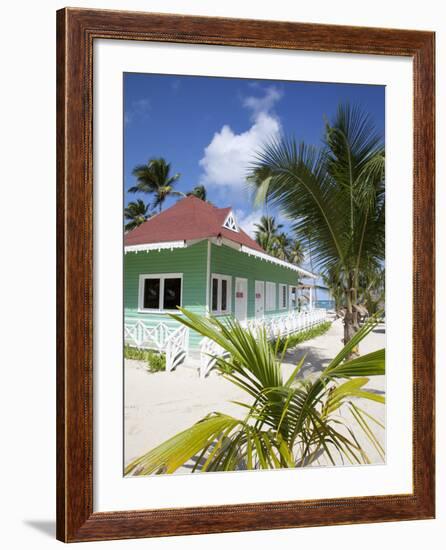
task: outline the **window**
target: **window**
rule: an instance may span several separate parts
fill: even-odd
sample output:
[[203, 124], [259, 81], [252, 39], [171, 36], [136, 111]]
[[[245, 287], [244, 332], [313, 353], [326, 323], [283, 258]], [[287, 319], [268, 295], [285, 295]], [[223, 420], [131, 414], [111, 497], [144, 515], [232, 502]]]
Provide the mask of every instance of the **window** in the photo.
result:
[[182, 306], [182, 274], [162, 274], [158, 275], [140, 275], [139, 292], [139, 311], [155, 311], [176, 310], [178, 306]]
[[285, 284], [280, 284], [279, 287], [279, 308], [282, 309], [286, 309], [287, 307], [287, 285]]
[[165, 278], [164, 281], [163, 309], [175, 309], [181, 305], [181, 278]]
[[159, 309], [160, 287], [160, 279], [145, 279], [144, 282], [143, 307], [143, 309]]
[[216, 311], [219, 309], [218, 300], [218, 291], [219, 281], [217, 278], [213, 278], [212, 281], [212, 311]]
[[230, 313], [231, 309], [231, 277], [217, 274], [212, 274], [212, 283], [211, 287], [212, 291], [211, 304], [212, 313], [217, 314], [221, 314]]
[[221, 309], [222, 311], [226, 311], [228, 309], [227, 304], [227, 289], [228, 283], [226, 279], [222, 279], [221, 282]]
[[272, 311], [276, 309], [276, 283], [270, 282], [266, 282], [266, 286], [265, 307], [266, 311]]
[[298, 305], [297, 298], [297, 287], [295, 286], [290, 286], [289, 289], [290, 290], [289, 295], [289, 308], [292, 309], [296, 309]]

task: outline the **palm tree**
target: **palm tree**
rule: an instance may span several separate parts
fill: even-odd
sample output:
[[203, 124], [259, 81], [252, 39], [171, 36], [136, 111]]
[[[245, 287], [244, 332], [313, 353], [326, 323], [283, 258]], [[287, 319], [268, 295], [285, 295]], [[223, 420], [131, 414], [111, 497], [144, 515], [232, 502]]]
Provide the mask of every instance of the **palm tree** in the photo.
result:
[[276, 244], [279, 230], [283, 227], [282, 224], [277, 224], [275, 218], [272, 216], [267, 216], [263, 215], [261, 218], [259, 223], [254, 224], [256, 228], [255, 233], [255, 239], [258, 244], [268, 253], [272, 254], [273, 251]]
[[287, 253], [287, 258], [290, 263], [297, 265], [301, 265], [305, 258], [305, 251], [301, 241], [296, 239], [290, 242]]
[[204, 185], [198, 185], [194, 187], [194, 189], [186, 194], [188, 196], [194, 196], [206, 202], [207, 202], [207, 193], [206, 189]]
[[257, 337], [234, 320], [222, 322], [215, 318], [206, 318], [180, 308], [181, 315], [171, 315], [174, 319], [215, 342], [225, 350], [226, 355], [217, 357], [217, 368], [222, 377], [246, 393], [247, 402], [237, 402], [243, 412], [237, 417], [218, 412], [214, 412], [127, 465], [125, 474], [142, 475], [157, 473], [171, 473], [191, 460], [195, 463], [192, 471], [223, 471], [304, 467], [322, 457], [334, 465], [336, 458], [345, 463], [370, 463], [366, 450], [359, 443], [353, 429], [361, 430], [383, 459], [384, 451], [373, 429], [385, 427], [361, 408], [361, 400], [369, 399], [384, 404], [384, 397], [363, 389], [370, 376], [385, 374], [385, 349], [346, 362], [351, 349], [375, 327], [376, 320], [366, 323], [352, 339], [316, 378], [307, 379], [298, 376], [305, 359], [301, 359], [288, 379], [282, 378], [281, 359], [263, 331]]
[[335, 311], [339, 313], [346, 306], [345, 299], [345, 281], [343, 281], [340, 273], [336, 266], [332, 266], [322, 275], [322, 279], [325, 285], [329, 289], [330, 293], [334, 300], [335, 304]]
[[129, 231], [140, 225], [147, 220], [149, 216], [148, 212], [149, 208], [149, 205], [146, 205], [140, 198], [135, 201], [129, 202], [127, 206], [124, 210], [124, 216], [126, 220], [130, 220], [125, 225], [125, 231]]
[[366, 309], [369, 314], [375, 314], [378, 310], [382, 310], [384, 307], [385, 293], [385, 268], [380, 266], [363, 272], [360, 275], [361, 300]]
[[303, 262], [305, 255], [301, 242], [297, 240], [292, 240], [288, 234], [278, 231], [284, 226], [281, 224], [277, 224], [275, 218], [272, 216], [263, 215], [259, 223], [255, 224], [256, 229], [255, 234], [256, 242], [269, 254], [282, 260], [298, 265]]
[[282, 232], [282, 233], [278, 234], [275, 240], [275, 243], [271, 254], [279, 259], [286, 261], [289, 261], [289, 255], [292, 242], [290, 238], [287, 234]]
[[156, 158], [149, 160], [147, 164], [136, 166], [131, 173], [137, 178], [137, 184], [128, 190], [133, 193], [140, 192], [154, 195], [154, 201], [152, 206], [162, 212], [162, 206], [166, 198], [173, 195], [180, 196], [185, 196], [184, 193], [175, 190], [174, 186], [180, 177], [179, 173], [170, 176], [170, 163], [167, 163], [164, 158]]
[[[314, 273], [313, 261], [312, 248], [312, 228], [307, 226], [306, 230], [307, 244], [308, 253], [308, 257], [310, 268], [311, 273]], [[314, 299], [316, 303], [317, 301], [317, 285], [315, 285], [314, 290]]]
[[257, 186], [257, 201], [268, 201], [277, 207], [287, 219], [292, 220], [292, 228], [296, 237], [303, 240], [311, 227], [311, 250], [315, 266], [323, 272], [329, 272], [331, 268], [338, 270], [346, 305], [346, 314], [344, 318], [344, 342], [348, 342], [358, 328], [356, 308], [360, 300], [360, 273], [381, 264], [384, 257], [385, 225], [384, 147], [381, 138], [376, 132], [370, 118], [358, 108], [340, 105], [332, 124], [326, 123], [324, 145], [320, 150], [304, 144], [297, 145], [294, 139], [280, 138], [263, 147], [259, 154], [253, 173], [263, 168], [272, 175], [260, 183], [251, 181], [252, 185]]

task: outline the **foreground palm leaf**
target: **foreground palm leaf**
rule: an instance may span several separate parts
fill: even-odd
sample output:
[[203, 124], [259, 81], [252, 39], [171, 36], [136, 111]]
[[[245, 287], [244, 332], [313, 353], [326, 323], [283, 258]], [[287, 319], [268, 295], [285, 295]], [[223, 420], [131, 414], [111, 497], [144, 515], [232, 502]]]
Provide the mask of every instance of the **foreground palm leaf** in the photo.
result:
[[[361, 328], [341, 351], [317, 377], [310, 380], [297, 377], [305, 359], [303, 357], [290, 377], [284, 381], [281, 370], [281, 358], [262, 331], [257, 337], [234, 320], [220, 321], [214, 318], [205, 318], [181, 308], [182, 315], [171, 315], [178, 321], [205, 337], [210, 338], [225, 350], [226, 355], [216, 357], [216, 367], [223, 377], [243, 390], [247, 395], [249, 403], [237, 403], [245, 413], [238, 418], [214, 412], [126, 466], [125, 474], [142, 475], [157, 473], [171, 473], [191, 460], [194, 464], [193, 471], [224, 471], [297, 467], [309, 465], [322, 455], [331, 463], [369, 463], [369, 458], [355, 436], [354, 429], [360, 429], [383, 458], [384, 452], [373, 430], [384, 428], [358, 405], [360, 398], [384, 403], [384, 398], [363, 388], [369, 380], [368, 376], [385, 374], [385, 349], [380, 350], [352, 360], [346, 360], [352, 350], [376, 325], [377, 321], [373, 318]], [[345, 412], [339, 414], [342, 406]]]

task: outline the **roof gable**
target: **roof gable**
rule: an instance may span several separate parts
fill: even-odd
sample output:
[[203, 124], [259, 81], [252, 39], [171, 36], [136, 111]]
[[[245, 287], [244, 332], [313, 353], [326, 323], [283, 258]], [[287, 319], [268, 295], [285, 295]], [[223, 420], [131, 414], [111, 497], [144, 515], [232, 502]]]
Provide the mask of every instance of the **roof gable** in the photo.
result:
[[232, 231], [239, 232], [239, 227], [236, 221], [236, 219], [232, 211], [233, 210], [231, 210], [226, 217], [226, 218], [223, 224], [223, 227]]
[[218, 208], [194, 196], [188, 196], [164, 211], [150, 218], [145, 222], [125, 235], [124, 241], [126, 246], [187, 240], [222, 237], [255, 250], [262, 251], [261, 247], [238, 226], [231, 208]]
[[239, 227], [231, 208], [218, 208], [193, 196], [188, 196], [164, 211], [150, 218], [145, 222], [125, 235], [124, 242], [127, 251], [152, 250], [182, 248], [187, 246], [186, 241], [190, 241], [213, 238], [221, 238], [221, 242], [230, 241], [238, 244], [241, 252], [294, 270], [305, 276], [315, 278], [315, 275], [295, 265], [267, 254], [262, 247]]

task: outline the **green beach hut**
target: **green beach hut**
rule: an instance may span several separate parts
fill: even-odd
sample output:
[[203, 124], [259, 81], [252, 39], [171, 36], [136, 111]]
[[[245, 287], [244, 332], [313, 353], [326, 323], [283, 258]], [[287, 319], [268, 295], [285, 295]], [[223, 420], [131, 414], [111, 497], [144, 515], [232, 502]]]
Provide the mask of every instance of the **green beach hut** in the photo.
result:
[[315, 278], [315, 275], [297, 266], [269, 255], [239, 226], [231, 208], [220, 208], [189, 195], [164, 211], [156, 215], [125, 235], [124, 286], [124, 303], [125, 315], [124, 328], [126, 344], [138, 347], [153, 348], [167, 353], [168, 371], [181, 363], [192, 364], [201, 359], [201, 372], [209, 370], [209, 361], [203, 360], [205, 344], [199, 335], [188, 330], [169, 316], [179, 305], [202, 315], [232, 316], [251, 327], [266, 325], [276, 332], [293, 332], [304, 326], [322, 321], [325, 315], [313, 309], [311, 297], [306, 302], [306, 312], [298, 312], [299, 283], [305, 278]]

